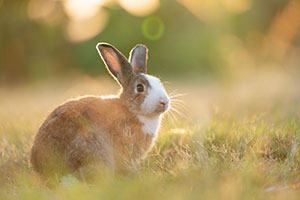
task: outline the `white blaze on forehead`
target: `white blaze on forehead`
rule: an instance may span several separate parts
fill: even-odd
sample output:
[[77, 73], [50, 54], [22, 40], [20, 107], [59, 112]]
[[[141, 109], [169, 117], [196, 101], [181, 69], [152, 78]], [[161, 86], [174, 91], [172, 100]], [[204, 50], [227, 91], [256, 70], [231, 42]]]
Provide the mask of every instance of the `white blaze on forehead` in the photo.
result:
[[149, 84], [148, 92], [146, 97], [141, 105], [141, 111], [142, 109], [145, 114], [150, 114], [156, 110], [156, 108], [160, 101], [168, 101], [168, 99], [169, 99], [165, 90], [159, 79], [155, 77], [148, 75], [144, 75], [144, 76], [147, 80]]

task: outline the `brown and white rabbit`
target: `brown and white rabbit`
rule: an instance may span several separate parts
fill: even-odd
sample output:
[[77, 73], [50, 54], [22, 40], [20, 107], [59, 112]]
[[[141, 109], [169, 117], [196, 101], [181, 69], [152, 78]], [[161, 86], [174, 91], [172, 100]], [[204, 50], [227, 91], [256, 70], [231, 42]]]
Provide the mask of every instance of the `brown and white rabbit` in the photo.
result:
[[31, 153], [31, 162], [34, 169], [43, 176], [58, 174], [63, 175], [70, 172], [75, 174], [79, 171], [84, 171], [90, 166], [94, 165], [105, 166], [112, 170], [117, 169], [126, 169], [143, 158], [152, 147], [159, 128], [162, 114], [169, 108], [169, 98], [161, 82], [158, 78], [146, 74], [147, 68], [147, 57], [148, 49], [143, 45], [137, 45], [131, 51], [129, 60], [112, 45], [105, 43], [99, 43], [96, 47], [108, 70], [111, 74], [121, 86], [121, 90], [118, 96], [103, 97], [99, 96], [86, 96], [66, 102], [55, 109], [47, 118], [40, 128], [35, 138]]

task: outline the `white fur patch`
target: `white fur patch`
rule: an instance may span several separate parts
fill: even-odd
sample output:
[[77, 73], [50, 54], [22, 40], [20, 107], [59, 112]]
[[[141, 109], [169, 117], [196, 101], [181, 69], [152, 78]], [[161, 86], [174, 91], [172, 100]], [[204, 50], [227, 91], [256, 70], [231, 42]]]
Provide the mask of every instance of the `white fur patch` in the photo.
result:
[[139, 119], [142, 124], [143, 122], [142, 131], [145, 133], [143, 134], [148, 134], [153, 136], [156, 137], [159, 128], [161, 117], [160, 115], [153, 117], [148, 117], [141, 115], [139, 115], [138, 118]]
[[165, 101], [165, 102], [169, 101], [169, 99], [165, 90], [159, 79], [153, 76], [147, 75], [145, 74], [144, 76], [147, 80], [148, 81], [150, 86], [148, 90], [148, 93], [144, 101], [141, 105], [141, 108], [145, 114], [149, 114], [153, 113], [156, 109], [156, 108], [160, 101]]

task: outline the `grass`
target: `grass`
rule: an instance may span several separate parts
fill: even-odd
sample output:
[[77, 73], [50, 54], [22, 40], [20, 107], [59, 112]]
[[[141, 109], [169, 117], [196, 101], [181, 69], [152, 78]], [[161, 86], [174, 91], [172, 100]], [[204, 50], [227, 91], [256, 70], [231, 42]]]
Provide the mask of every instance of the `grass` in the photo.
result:
[[[68, 84], [57, 89], [55, 83], [50, 83], [51, 87], [42, 86], [43, 90], [36, 86], [28, 86], [12, 90], [5, 88], [0, 89], [1, 102], [0, 111], [0, 199], [72, 199], [131, 199], [225, 199], [298, 199], [300, 192], [300, 125], [299, 104], [300, 96], [296, 90], [286, 90], [281, 88], [274, 92], [268, 93], [262, 88], [262, 93], [254, 87], [247, 88], [250, 95], [237, 103], [232, 101], [233, 96], [240, 90], [232, 87], [222, 90], [205, 86], [192, 89], [194, 97], [183, 99], [184, 104], [189, 105], [194, 111], [181, 111], [186, 116], [177, 116], [177, 121], [170, 116], [165, 116], [157, 143], [142, 164], [137, 174], [130, 176], [120, 176], [110, 175], [99, 178], [97, 182], [92, 185], [76, 181], [71, 177], [67, 178], [54, 189], [50, 189], [43, 185], [31, 168], [29, 161], [30, 148], [38, 128], [48, 113], [58, 104], [68, 98], [87, 93], [96, 94], [110, 93], [117, 89], [110, 86], [110, 81], [102, 80], [101, 86], [97, 86], [99, 82], [91, 80], [85, 81], [80, 80], [74, 85]], [[251, 91], [259, 96], [265, 100], [251, 96]], [[268, 106], [260, 106], [268, 101]], [[219, 95], [224, 96], [220, 102]], [[199, 115], [206, 116], [200, 120]], [[201, 97], [197, 96], [197, 92], [201, 93]]]

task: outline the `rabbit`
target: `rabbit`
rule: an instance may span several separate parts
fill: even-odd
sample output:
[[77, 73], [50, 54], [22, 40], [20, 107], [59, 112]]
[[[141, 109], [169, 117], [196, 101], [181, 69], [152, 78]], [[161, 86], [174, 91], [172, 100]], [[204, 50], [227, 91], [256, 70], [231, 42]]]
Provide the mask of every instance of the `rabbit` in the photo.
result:
[[42, 176], [63, 175], [67, 173], [79, 174], [83, 176], [92, 172], [90, 166], [103, 166], [114, 171], [120, 169], [129, 169], [133, 166], [138, 165], [151, 149], [157, 136], [162, 116], [169, 108], [170, 104], [170, 100], [159, 78], [146, 74], [147, 68], [148, 50], [146, 46], [139, 44], [132, 49], [128, 60], [124, 55], [113, 46], [107, 43], [98, 43], [96, 48], [106, 67], [109, 72], [121, 87], [120, 93], [115, 96], [85, 96], [70, 100], [56, 108], [47, 118], [41, 126], [35, 138], [31, 151], [30, 160], [34, 170]]

